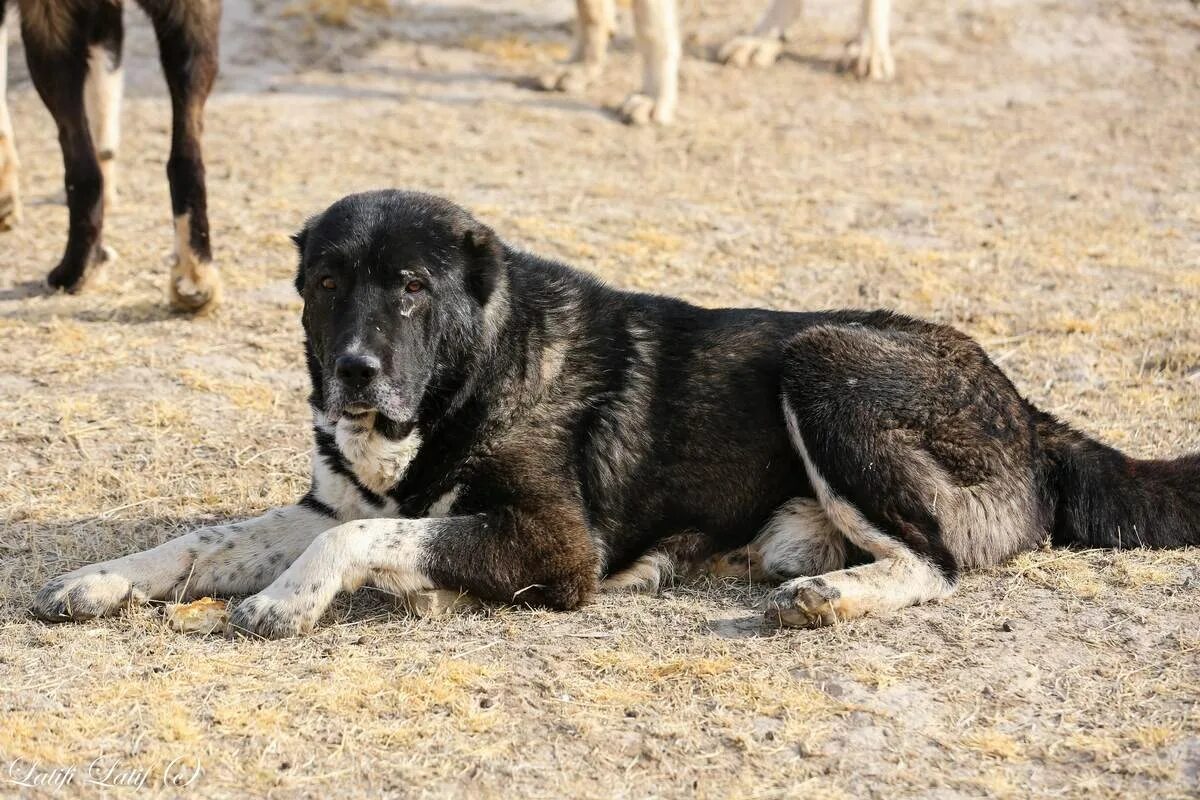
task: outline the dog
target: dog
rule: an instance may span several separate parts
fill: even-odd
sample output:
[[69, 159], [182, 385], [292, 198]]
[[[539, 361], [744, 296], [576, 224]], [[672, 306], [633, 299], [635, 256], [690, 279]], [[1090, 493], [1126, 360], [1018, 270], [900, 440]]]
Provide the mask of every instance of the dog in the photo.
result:
[[[649, 123], [668, 124], [673, 120], [678, 102], [678, 75], [682, 48], [676, 0], [633, 0], [635, 35], [638, 50], [643, 62], [643, 87], [628, 97], [617, 111], [625, 122], [638, 125]], [[607, 48], [615, 27], [614, 0], [577, 0], [576, 46], [567, 64], [538, 77], [538, 85], [544, 90], [580, 91], [599, 78], [605, 65]], [[767, 67], [778, 58], [788, 29], [800, 15], [802, 0], [773, 0], [751, 33], [733, 38], [719, 49], [717, 55], [720, 62], [739, 67]], [[848, 45], [844, 64], [860, 77], [875, 80], [892, 80], [895, 72], [889, 33], [891, 0], [862, 0], [860, 35]]]
[[311, 490], [297, 503], [248, 521], [198, 530], [141, 553], [76, 570], [49, 583], [36, 596], [32, 611], [43, 620], [89, 619], [150, 599], [255, 593], [234, 608], [230, 621], [238, 630], [273, 639], [310, 631], [338, 593], [369, 584], [402, 596], [432, 590], [460, 590], [482, 600], [574, 610], [599, 588], [655, 589], [676, 570], [737, 571], [781, 583], [766, 600], [767, 614], [784, 625], [819, 626], [948, 597], [965, 570], [993, 565], [1043, 544], [1094, 547], [1178, 547], [1200, 543], [1200, 454], [1173, 460], [1133, 460], [1029, 404], [974, 340], [951, 328], [884, 311], [782, 312], [742, 308], [704, 309], [673, 298], [619, 291], [580, 271], [512, 248], [467, 211], [441, 198], [399, 190], [349, 195], [309, 221], [295, 237], [314, 434]]
[[[46, 278], [50, 288], [79, 292], [100, 267], [115, 256], [102, 240], [104, 217], [116, 198], [116, 166], [122, 86], [123, 0], [18, 0], [22, 38], [33, 83], [56, 124], [63, 155], [69, 220], [68, 241], [62, 258]], [[175, 231], [175, 257], [168, 288], [172, 306], [184, 311], [204, 313], [219, 303], [222, 282], [212, 260], [207, 213], [205, 173], [201, 150], [204, 105], [217, 73], [221, 0], [137, 0], [152, 22], [159, 42], [161, 62], [172, 100], [173, 114], [171, 149], [167, 167]], [[7, 0], [0, 0], [0, 230], [13, 227], [21, 217], [15, 144], [6, 102]]]

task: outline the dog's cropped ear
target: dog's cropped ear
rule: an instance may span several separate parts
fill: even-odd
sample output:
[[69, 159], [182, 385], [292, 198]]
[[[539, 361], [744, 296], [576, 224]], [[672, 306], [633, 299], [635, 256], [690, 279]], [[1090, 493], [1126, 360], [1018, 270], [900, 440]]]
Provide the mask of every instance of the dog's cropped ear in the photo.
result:
[[303, 294], [304, 286], [304, 271], [303, 267], [305, 250], [310, 231], [315, 221], [316, 217], [310, 217], [297, 232], [291, 235], [291, 240], [296, 246], [298, 253], [298, 264], [294, 284], [298, 293]]
[[493, 231], [484, 224], [473, 221], [463, 233], [462, 240], [463, 248], [467, 258], [466, 276], [468, 289], [481, 305], [485, 305], [495, 289], [504, 268], [505, 255], [503, 244]]

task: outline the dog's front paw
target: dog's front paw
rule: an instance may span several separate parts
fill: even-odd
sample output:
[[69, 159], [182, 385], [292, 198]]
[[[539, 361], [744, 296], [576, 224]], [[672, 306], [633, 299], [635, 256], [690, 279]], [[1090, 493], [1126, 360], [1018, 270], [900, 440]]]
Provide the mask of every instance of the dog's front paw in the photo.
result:
[[646, 94], [640, 93], [633, 93], [624, 102], [618, 110], [618, 114], [622, 121], [628, 124], [641, 126], [651, 123], [666, 125], [672, 123], [674, 112], [674, 103], [662, 98], [656, 99]]
[[146, 596], [124, 576], [102, 569], [86, 568], [49, 581], [36, 595], [31, 610], [36, 617], [49, 622], [82, 621], [111, 614], [128, 605], [145, 602]]
[[889, 45], [885, 42], [873, 42], [869, 35], [865, 34], [858, 38], [847, 43], [840, 67], [843, 71], [851, 71], [860, 79], [876, 81], [891, 81], [895, 74], [895, 63]]
[[312, 630], [319, 616], [315, 603], [308, 604], [294, 596], [279, 598], [270, 596], [265, 591], [242, 600], [237, 604], [229, 618], [229, 632], [270, 639], [277, 639], [294, 637]]
[[739, 68], [756, 67], [768, 67], [778, 59], [783, 50], [783, 41], [778, 37], [767, 37], [750, 35], [736, 36], [724, 44], [718, 51], [718, 60], [725, 64]]
[[597, 64], [584, 62], [577, 62], [563, 65], [539, 76], [536, 82], [537, 87], [545, 91], [559, 91], [573, 94], [583, 92], [599, 77], [601, 67]]
[[785, 583], [768, 595], [764, 603], [766, 619], [786, 626], [815, 628], [833, 624], [842, 618], [837, 608], [841, 595], [840, 591], [819, 577], [793, 579]]

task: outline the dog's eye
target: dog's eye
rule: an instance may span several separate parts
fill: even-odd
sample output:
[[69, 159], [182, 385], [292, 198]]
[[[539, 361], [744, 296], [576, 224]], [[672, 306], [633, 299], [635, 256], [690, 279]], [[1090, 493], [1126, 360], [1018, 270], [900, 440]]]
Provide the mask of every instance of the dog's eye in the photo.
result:
[[418, 293], [424, 289], [424, 283], [419, 280], [411, 280], [406, 285], [404, 290], [408, 293]]
[[322, 279], [321, 284], [322, 287], [327, 290], [332, 290], [336, 289], [337, 285], [335, 281], [332, 277], [326, 277]]

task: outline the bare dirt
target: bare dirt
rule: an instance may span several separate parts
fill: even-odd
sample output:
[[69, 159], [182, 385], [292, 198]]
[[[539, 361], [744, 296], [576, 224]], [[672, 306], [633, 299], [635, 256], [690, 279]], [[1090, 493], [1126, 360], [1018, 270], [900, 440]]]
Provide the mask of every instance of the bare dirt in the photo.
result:
[[[120, 254], [104, 285], [81, 297], [43, 296], [35, 285], [60, 255], [66, 223], [57, 141], [14, 47], [9, 94], [25, 171], [26, 223], [0, 240], [0, 795], [101, 793], [85, 780], [89, 762], [147, 771], [145, 792], [201, 796], [858, 797], [1196, 797], [1200, 783], [1200, 552], [1039, 552], [968, 579], [948, 602], [817, 631], [774, 631], [751, 610], [761, 587], [700, 581], [651, 597], [602, 597], [574, 614], [493, 608], [418, 621], [369, 591], [344, 599], [311, 637], [271, 643], [180, 636], [151, 608], [102, 622], [52, 627], [31, 621], [24, 610], [41, 582], [81, 564], [151, 546], [191, 528], [293, 501], [307, 486], [308, 415], [289, 234], [310, 214], [348, 191], [385, 186], [419, 187], [462, 201], [514, 242], [594, 271], [618, 286], [679, 294], [700, 303], [800, 308], [885, 305], [957, 325], [976, 336], [1035, 401], [1137, 456], [1200, 450], [1200, 10], [1186, 0], [910, 0], [896, 4], [896, 83], [859, 84], [832, 69], [858, 10], [850, 0], [813, 0], [782, 61], [768, 72], [727, 70], [710, 60], [714, 47], [751, 23], [759, 3], [684, 1], [682, 16], [688, 42], [679, 122], [670, 129], [626, 129], [609, 112], [638, 81], [626, 17], [607, 81], [580, 97], [536, 94], [520, 82], [567, 54], [566, 0], [406, 3], [380, 13], [353, 2], [227, 0], [222, 77], [208, 108], [206, 143], [214, 244], [229, 289], [219, 314], [198, 321], [166, 312], [165, 289], [171, 230], [165, 171], [170, 111], [143, 15], [131, 7], [120, 205], [110, 217], [106, 239]], [[28, 783], [58, 767], [78, 770], [63, 789], [12, 784], [12, 763]], [[175, 758], [204, 769], [187, 789], [161, 788]]]

